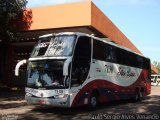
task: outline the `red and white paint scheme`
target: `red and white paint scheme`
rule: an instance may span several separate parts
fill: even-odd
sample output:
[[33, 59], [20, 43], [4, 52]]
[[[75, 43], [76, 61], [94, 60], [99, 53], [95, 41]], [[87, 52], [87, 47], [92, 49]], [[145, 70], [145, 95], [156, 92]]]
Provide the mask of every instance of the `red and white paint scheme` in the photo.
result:
[[[150, 60], [128, 49], [103, 39], [95, 37], [94, 36], [82, 33], [78, 33], [64, 32], [66, 33], [50, 34], [39, 37], [39, 41], [35, 46], [29, 60], [27, 60], [28, 67], [27, 68], [27, 75], [28, 77], [26, 89], [26, 94], [25, 98], [29, 104], [39, 104], [56, 106], [61, 107], [73, 107], [87, 105], [91, 108], [95, 108], [98, 103], [106, 102], [114, 100], [128, 99], [132, 98], [136, 101], [140, 101], [145, 96], [149, 94], [151, 90], [150, 75]], [[18, 69], [20, 64], [16, 68], [16, 73], [18, 73]]]

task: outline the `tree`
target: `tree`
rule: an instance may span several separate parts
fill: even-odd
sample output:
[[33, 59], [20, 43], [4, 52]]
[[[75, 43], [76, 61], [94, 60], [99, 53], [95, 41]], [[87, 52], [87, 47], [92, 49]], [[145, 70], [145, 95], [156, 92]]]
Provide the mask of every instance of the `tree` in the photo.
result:
[[160, 73], [160, 62], [154, 61], [153, 60], [153, 64], [158, 70], [159, 75]]
[[[5, 66], [7, 65], [10, 58], [10, 53], [11, 55], [13, 54], [9, 52], [12, 50], [14, 52], [15, 52], [12, 47], [13, 47], [13, 45], [9, 43], [12, 41], [19, 40], [20, 31], [27, 30], [29, 29], [32, 23], [32, 12], [30, 9], [26, 9], [27, 0], [0, 0], [0, 82], [4, 80], [6, 82], [5, 75], [6, 77], [5, 72], [9, 70], [10, 69]], [[12, 62], [14, 62], [13, 60]]]
[[17, 38], [18, 32], [19, 30], [24, 29], [24, 30], [31, 26], [28, 25], [31, 25], [32, 21], [32, 12], [31, 10], [27, 10], [26, 7], [27, 1], [25, 0], [0, 0], [0, 40], [2, 40], [2, 42], [7, 42], [15, 40]]

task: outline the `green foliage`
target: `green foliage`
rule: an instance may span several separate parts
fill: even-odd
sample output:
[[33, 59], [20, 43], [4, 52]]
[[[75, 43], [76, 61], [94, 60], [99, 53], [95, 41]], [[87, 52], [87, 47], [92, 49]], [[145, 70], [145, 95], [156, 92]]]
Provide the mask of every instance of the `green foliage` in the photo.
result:
[[154, 61], [153, 60], [153, 64], [158, 70], [159, 75], [160, 73], [160, 62]]
[[16, 25], [12, 22], [15, 21], [16, 16], [19, 16], [17, 15], [22, 14], [24, 8], [26, 8], [27, 1], [25, 0], [0, 0], [0, 40], [2, 40], [2, 42], [7, 42], [12, 41], [16, 39], [16, 35], [18, 34], [16, 27]]

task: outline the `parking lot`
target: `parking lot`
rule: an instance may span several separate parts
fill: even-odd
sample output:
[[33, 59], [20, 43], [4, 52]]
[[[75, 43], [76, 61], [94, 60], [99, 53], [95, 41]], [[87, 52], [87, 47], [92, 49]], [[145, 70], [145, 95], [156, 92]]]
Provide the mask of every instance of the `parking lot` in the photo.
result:
[[[7, 93], [1, 95], [4, 95], [0, 97], [0, 118], [4, 119], [27, 119], [25, 120], [32, 119], [43, 119], [48, 120], [52, 119], [56, 120], [67, 119], [92, 119], [93, 115], [97, 115], [100, 120], [103, 115], [103, 118], [109, 115], [118, 114], [154, 114], [152, 115], [160, 114], [160, 87], [152, 87], [152, 91], [150, 95], [146, 97], [145, 98], [142, 102], [134, 103], [129, 100], [121, 101], [116, 101], [103, 104], [102, 104], [94, 111], [89, 111], [84, 108], [76, 108], [72, 109], [64, 108], [58, 108], [50, 107], [36, 106], [27, 105], [27, 104], [24, 99], [24, 93], [14, 93], [9, 93], [9, 95], [7, 95]], [[158, 116], [152, 116], [155, 117], [160, 117]], [[130, 116], [133, 117], [135, 116]]]

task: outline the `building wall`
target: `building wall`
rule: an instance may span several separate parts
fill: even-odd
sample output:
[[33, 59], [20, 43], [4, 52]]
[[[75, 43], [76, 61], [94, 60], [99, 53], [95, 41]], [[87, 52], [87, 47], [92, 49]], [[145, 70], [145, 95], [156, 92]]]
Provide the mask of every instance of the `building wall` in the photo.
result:
[[69, 4], [57, 5], [42, 7], [32, 8], [33, 20], [33, 22], [30, 29], [31, 30], [50, 29], [59, 28], [70, 27], [83, 26], [90, 25], [91, 21], [91, 6], [90, 2], [81, 2], [77, 3], [73, 3]]

